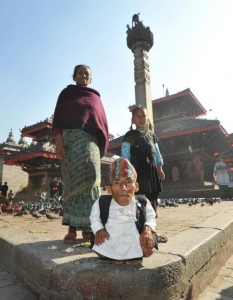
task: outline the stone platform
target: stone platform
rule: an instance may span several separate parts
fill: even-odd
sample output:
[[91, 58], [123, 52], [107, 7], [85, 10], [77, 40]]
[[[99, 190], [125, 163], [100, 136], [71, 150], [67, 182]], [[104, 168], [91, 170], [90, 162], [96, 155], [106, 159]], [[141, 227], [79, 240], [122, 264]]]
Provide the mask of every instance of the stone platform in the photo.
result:
[[[159, 244], [159, 251], [155, 251], [151, 257], [143, 259], [142, 265], [133, 266], [125, 265], [115, 265], [110, 262], [100, 261], [95, 254], [88, 247], [88, 243], [83, 243], [80, 232], [78, 232], [78, 239], [72, 248], [74, 252], [70, 254], [66, 253], [68, 246], [61, 241], [67, 232], [67, 227], [61, 225], [61, 219], [50, 221], [45, 218], [33, 219], [31, 215], [26, 215], [22, 217], [16, 217], [4, 214], [0, 215], [0, 247], [1, 251], [0, 262], [6, 270], [13, 272], [29, 291], [34, 295], [35, 299], [45, 300], [49, 299], [56, 300], [68, 299], [89, 300], [121, 299], [144, 300], [165, 300], [196, 299], [201, 293], [214, 279], [221, 268], [233, 253], [233, 201], [223, 201], [212, 206], [206, 205], [201, 208], [200, 204], [189, 206], [184, 204], [174, 207], [158, 208], [157, 228], [159, 232], [165, 234], [169, 239], [167, 243]], [[58, 249], [51, 249], [54, 245]]]

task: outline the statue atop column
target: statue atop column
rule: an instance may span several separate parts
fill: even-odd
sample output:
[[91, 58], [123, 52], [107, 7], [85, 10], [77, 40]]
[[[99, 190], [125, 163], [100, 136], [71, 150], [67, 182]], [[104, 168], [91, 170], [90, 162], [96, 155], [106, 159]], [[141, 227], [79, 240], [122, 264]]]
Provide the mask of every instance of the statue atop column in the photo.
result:
[[151, 32], [149, 27], [145, 27], [142, 21], [139, 20], [139, 17], [140, 13], [136, 14], [134, 14], [132, 18], [132, 29], [128, 24], [127, 27], [127, 45], [132, 51], [133, 53], [134, 43], [135, 43], [140, 41], [145, 43], [145, 48], [148, 52], [153, 45], [153, 33]]
[[139, 20], [139, 15], [140, 13], [136, 14], [134, 14], [132, 18], [132, 28], [134, 24], [135, 27], [144, 27], [145, 29], [145, 27], [142, 22], [142, 21]]

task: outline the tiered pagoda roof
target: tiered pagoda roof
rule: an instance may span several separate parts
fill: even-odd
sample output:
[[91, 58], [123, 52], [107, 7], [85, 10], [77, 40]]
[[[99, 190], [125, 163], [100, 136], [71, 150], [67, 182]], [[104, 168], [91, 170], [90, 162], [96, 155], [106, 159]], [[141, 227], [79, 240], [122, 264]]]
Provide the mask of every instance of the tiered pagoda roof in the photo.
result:
[[[17, 152], [13, 153], [5, 158], [5, 164], [10, 165], [22, 165], [25, 169], [29, 166], [36, 166], [36, 168], [46, 168], [51, 165], [50, 160], [51, 158], [56, 159], [56, 152], [53, 134], [52, 131], [52, 118], [46, 118], [46, 119], [30, 126], [24, 127], [21, 131], [22, 137], [29, 137], [33, 139], [30, 145], [24, 148]], [[58, 160], [54, 162], [56, 166], [60, 164]]]
[[[152, 105], [158, 109], [163, 105], [166, 103], [170, 102], [171, 103], [172, 102], [179, 107], [182, 107], [182, 111], [180, 113], [186, 114], [185, 115], [189, 118], [195, 118], [199, 116], [203, 116], [206, 115], [207, 111], [206, 110], [201, 104], [189, 88], [175, 94], [164, 96], [166, 97], [159, 98], [152, 101]], [[158, 120], [156, 119], [156, 121], [160, 121]]]
[[1, 143], [0, 146], [0, 155], [4, 156], [4, 157], [11, 154], [12, 153], [20, 151], [22, 149], [23, 149], [28, 146], [27, 141], [21, 135], [21, 137], [18, 143], [16, 143], [13, 135], [12, 128], [11, 131], [10, 130], [9, 135], [5, 142]]
[[163, 122], [156, 124], [155, 132], [160, 138], [164, 138], [186, 134], [197, 132], [202, 132], [208, 130], [218, 129], [224, 136], [228, 136], [227, 132], [225, 130], [220, 124], [219, 120], [196, 119], [194, 119], [180, 118], [180, 119], [171, 120], [169, 121]]
[[38, 141], [39, 141], [45, 137], [48, 139], [52, 139], [53, 140], [54, 138], [52, 130], [52, 116], [51, 118], [47, 118], [43, 121], [41, 121], [37, 123], [30, 126], [25, 126], [21, 131], [23, 137], [27, 137], [35, 139]]
[[[13, 153], [7, 157], [5, 159], [5, 164], [10, 165], [21, 165], [25, 163], [28, 164], [29, 161], [33, 162], [34, 161], [39, 157], [48, 158], [56, 158], [56, 154], [55, 145], [54, 145], [49, 142], [48, 142], [41, 144], [42, 143], [33, 144], [23, 149], [18, 152]], [[43, 164], [46, 165], [46, 163]]]
[[[182, 91], [172, 95], [169, 95], [169, 93], [167, 90], [167, 96], [159, 98], [152, 101], [153, 108], [154, 112], [154, 123], [156, 124], [163, 121], [182, 117], [193, 118], [205, 116], [207, 112], [205, 108], [201, 104], [191, 91], [189, 88]], [[177, 108], [182, 109], [173, 114], [165, 109], [172, 105]], [[129, 106], [129, 110], [131, 111], [135, 108], [135, 104]], [[164, 111], [164, 114], [161, 116], [157, 115], [159, 111]]]

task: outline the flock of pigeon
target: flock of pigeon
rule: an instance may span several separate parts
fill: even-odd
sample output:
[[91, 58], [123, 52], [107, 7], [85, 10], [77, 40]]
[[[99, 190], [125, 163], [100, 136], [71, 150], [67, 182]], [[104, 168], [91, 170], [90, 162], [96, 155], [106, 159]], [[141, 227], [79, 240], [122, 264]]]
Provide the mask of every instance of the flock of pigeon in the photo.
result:
[[5, 212], [8, 214], [13, 214], [15, 218], [16, 217], [18, 216], [19, 217], [25, 215], [31, 214], [33, 217], [38, 219], [42, 217], [45, 217], [50, 220], [57, 219], [61, 216], [63, 215], [63, 201], [61, 196], [56, 195], [52, 198], [47, 198], [47, 192], [41, 192], [39, 201], [31, 203], [29, 202], [25, 203], [24, 201], [21, 201], [17, 204], [9, 206], [8, 207], [4, 206], [0, 207], [0, 213]]
[[[221, 198], [216, 198], [209, 197], [205, 198], [185, 198], [179, 199], [175, 198], [165, 199], [159, 199], [158, 204], [159, 207], [164, 207], [162, 208], [169, 207], [178, 207], [180, 203], [181, 204], [185, 204], [191, 206], [195, 205], [200, 204], [200, 206], [210, 205], [214, 205], [214, 203], [219, 203], [222, 201]], [[230, 199], [225, 199], [228, 200], [232, 200]]]
[[[57, 219], [63, 215], [63, 203], [62, 196], [55, 195], [52, 199], [47, 197], [47, 192], [41, 192], [39, 201], [31, 203], [30, 202], [26, 203], [23, 200], [13, 206], [5, 207], [0, 205], [0, 213], [5, 212], [8, 214], [13, 214], [15, 217], [30, 214], [35, 218], [40, 218], [44, 216], [50, 220]], [[177, 207], [181, 204], [185, 204], [189, 206], [200, 204], [200, 206], [210, 205], [214, 205], [214, 203], [219, 203], [222, 201], [221, 198], [215, 198], [210, 197], [206, 198], [187, 198], [177, 199], [179, 198], [159, 199], [158, 202], [158, 206], [163, 208], [168, 207]], [[227, 201], [233, 201], [233, 199], [224, 199]]]

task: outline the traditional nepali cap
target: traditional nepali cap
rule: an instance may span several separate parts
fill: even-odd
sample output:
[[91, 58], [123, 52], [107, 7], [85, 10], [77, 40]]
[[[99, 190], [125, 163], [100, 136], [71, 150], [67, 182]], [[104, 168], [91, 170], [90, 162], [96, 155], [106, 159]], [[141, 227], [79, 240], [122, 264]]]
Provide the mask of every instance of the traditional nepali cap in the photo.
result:
[[137, 175], [136, 171], [133, 166], [127, 159], [123, 158], [118, 158], [110, 165], [109, 166], [108, 172], [110, 184], [111, 184], [114, 179], [119, 179], [122, 177], [126, 177], [133, 178], [136, 182]]

